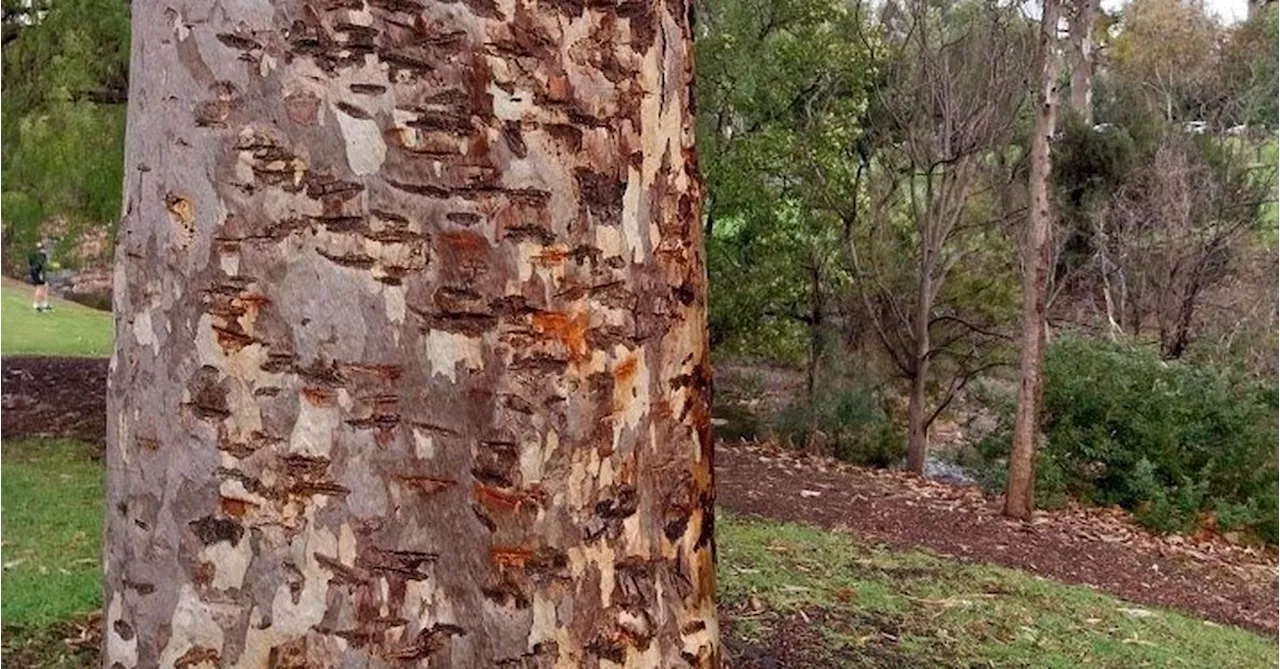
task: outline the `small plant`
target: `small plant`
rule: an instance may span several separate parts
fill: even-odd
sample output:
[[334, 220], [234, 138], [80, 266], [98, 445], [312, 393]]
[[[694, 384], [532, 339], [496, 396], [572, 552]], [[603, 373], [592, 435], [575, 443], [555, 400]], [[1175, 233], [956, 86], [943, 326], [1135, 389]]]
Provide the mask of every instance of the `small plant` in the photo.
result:
[[796, 448], [807, 447], [855, 464], [883, 467], [894, 465], [905, 456], [905, 442], [900, 430], [895, 429], [878, 396], [870, 390], [857, 386], [847, 386], [818, 393], [813, 402], [799, 401], [780, 411], [775, 420], [775, 432], [782, 443]]
[[[1219, 530], [1248, 530], [1269, 543], [1277, 542], [1277, 394], [1275, 385], [1232, 370], [1160, 359], [1154, 350], [1144, 347], [1103, 342], [1070, 336], [1051, 345], [1046, 360], [1042, 423], [1043, 439], [1037, 458], [1037, 502], [1045, 507], [1063, 503], [1069, 496], [1100, 505], [1119, 505], [1132, 511], [1139, 522], [1158, 531], [1185, 531], [1209, 520]], [[1012, 407], [1004, 407], [999, 427], [978, 444], [968, 463], [984, 486], [997, 490], [1003, 485], [1004, 465], [1009, 450]]]

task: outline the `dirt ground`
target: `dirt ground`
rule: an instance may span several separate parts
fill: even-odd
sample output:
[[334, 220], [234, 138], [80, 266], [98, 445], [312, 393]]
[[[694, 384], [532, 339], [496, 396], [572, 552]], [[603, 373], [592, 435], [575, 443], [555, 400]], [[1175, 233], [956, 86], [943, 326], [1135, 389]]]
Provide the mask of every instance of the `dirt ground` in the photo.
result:
[[13, 357], [0, 360], [1, 389], [0, 404], [3, 408], [3, 418], [0, 422], [0, 438], [7, 441], [27, 437], [71, 437], [92, 442], [105, 441], [106, 421], [105, 401], [107, 361], [102, 359], [25, 357]]
[[[977, 489], [921, 480], [899, 472], [865, 470], [826, 459], [798, 456], [769, 447], [739, 443], [723, 445], [716, 454], [718, 504], [733, 513], [804, 522], [852, 532], [869, 540], [904, 548], [921, 548], [967, 561], [991, 563], [1026, 570], [1055, 580], [1090, 586], [1139, 604], [1169, 607], [1217, 622], [1234, 624], [1274, 635], [1277, 631], [1277, 577], [1275, 552], [1240, 548], [1212, 538], [1158, 537], [1136, 527], [1120, 511], [1075, 509], [1040, 514], [1033, 523], [1010, 522], [998, 516], [998, 500], [983, 497]], [[99, 442], [104, 441], [106, 360], [7, 358], [0, 362], [3, 378], [3, 419], [0, 430], [5, 441], [32, 436], [65, 436]]]

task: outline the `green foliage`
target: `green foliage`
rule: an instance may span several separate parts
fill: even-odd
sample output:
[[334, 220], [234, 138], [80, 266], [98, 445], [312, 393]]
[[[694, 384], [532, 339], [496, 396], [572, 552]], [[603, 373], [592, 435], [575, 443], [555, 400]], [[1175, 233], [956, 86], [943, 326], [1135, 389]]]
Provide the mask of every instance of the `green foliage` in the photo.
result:
[[905, 441], [902, 432], [894, 426], [885, 408], [882, 399], [868, 389], [855, 385], [846, 386], [817, 392], [813, 402], [797, 402], [780, 411], [775, 421], [775, 433], [782, 442], [793, 447], [802, 447], [811, 443], [838, 459], [862, 465], [887, 467], [898, 464], [905, 455]]
[[809, 329], [815, 318], [823, 319], [822, 306], [848, 282], [838, 262], [839, 243], [834, 230], [797, 206], [777, 202], [767, 218], [758, 216], [752, 223], [742, 217], [720, 221], [707, 242], [709, 271], [713, 285], [708, 317], [714, 345], [728, 352], [798, 365], [809, 355]]
[[700, 5], [697, 50], [699, 154], [708, 185], [707, 222], [708, 269], [712, 284], [709, 319], [712, 341], [720, 349], [791, 363], [803, 361], [810, 352], [810, 327], [817, 327], [847, 280], [839, 262], [839, 224], [815, 205], [816, 192], [810, 157], [816, 146], [843, 142], [856, 133], [873, 71], [866, 48], [859, 40], [860, 20], [842, 0], [709, 0]]
[[[1049, 497], [1068, 495], [1099, 505], [1119, 505], [1134, 511], [1139, 522], [1161, 531], [1188, 530], [1207, 513], [1213, 513], [1219, 528], [1249, 530], [1270, 543], [1277, 542], [1277, 439], [1276, 405], [1280, 399], [1274, 382], [1258, 381], [1231, 370], [1161, 359], [1152, 348], [1067, 336], [1051, 345], [1046, 359], [1042, 427], [1045, 437], [1037, 462], [1037, 493]], [[980, 444], [985, 462], [997, 463], [1008, 454], [1009, 434], [1007, 425]]]
[[1268, 3], [1261, 6], [1251, 18], [1233, 31], [1223, 49], [1221, 85], [1228, 89], [1224, 97], [1228, 121], [1275, 131], [1280, 113], [1280, 58], [1277, 53], [1277, 46], [1280, 41], [1280, 15], [1276, 4]]
[[4, 96], [2, 138], [4, 196], [2, 213], [6, 225], [13, 228], [11, 253], [22, 257], [43, 233], [38, 227], [54, 216], [65, 220], [64, 237], [72, 237], [85, 226], [113, 226], [120, 212], [123, 175], [124, 106], [129, 52], [128, 4], [120, 0], [59, 0], [34, 24], [13, 30], [16, 36], [3, 50]]

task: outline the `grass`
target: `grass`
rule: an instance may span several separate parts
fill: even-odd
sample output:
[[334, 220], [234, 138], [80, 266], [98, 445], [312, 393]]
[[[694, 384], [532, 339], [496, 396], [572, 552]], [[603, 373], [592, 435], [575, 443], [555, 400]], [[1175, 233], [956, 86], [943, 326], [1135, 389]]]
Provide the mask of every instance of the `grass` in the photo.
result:
[[[849, 535], [802, 526], [723, 515], [717, 525], [720, 600], [728, 625], [725, 641], [732, 656], [766, 655], [788, 649], [776, 666], [869, 667], [1124, 667], [1165, 666], [1276, 667], [1277, 642], [1243, 630], [1207, 623], [1165, 611], [1143, 609], [1081, 587], [1066, 586], [1007, 569], [960, 564], [919, 552], [891, 551], [861, 544]], [[63, 638], [101, 602], [99, 563], [104, 471], [93, 446], [67, 440], [29, 440], [3, 444], [3, 500], [7, 530], [0, 559], [4, 560], [2, 612], [6, 661], [32, 666], [90, 666], [92, 650], [69, 653]]]
[[920, 552], [895, 552], [859, 544], [850, 536], [797, 525], [729, 517], [717, 523], [720, 557], [719, 580], [721, 606], [737, 619], [732, 636], [740, 636], [746, 644], [766, 648], [778, 642], [780, 634], [794, 642], [797, 629], [807, 630], [806, 663], [818, 666], [897, 667], [917, 666], [996, 667], [1276, 667], [1277, 642], [1244, 630], [1201, 621], [1170, 612], [1139, 607], [1089, 589], [1052, 582], [1014, 570], [949, 561]]
[[93, 309], [68, 301], [51, 297], [52, 312], [38, 313], [31, 308], [34, 287], [6, 279], [0, 285], [0, 355], [30, 355], [96, 357], [106, 357], [112, 353], [113, 319], [110, 313]]
[[4, 569], [0, 581], [4, 595], [0, 602], [0, 616], [6, 626], [40, 627], [93, 611], [100, 606], [100, 561], [105, 473], [93, 446], [74, 441], [33, 439], [2, 444], [3, 476], [0, 480], [0, 496], [3, 500], [4, 539], [0, 554]]

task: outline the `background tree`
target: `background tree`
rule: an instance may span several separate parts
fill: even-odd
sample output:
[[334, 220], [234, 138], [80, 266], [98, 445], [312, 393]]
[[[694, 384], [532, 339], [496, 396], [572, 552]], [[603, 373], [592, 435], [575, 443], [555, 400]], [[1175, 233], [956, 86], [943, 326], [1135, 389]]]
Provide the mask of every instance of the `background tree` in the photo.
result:
[[1094, 28], [1100, 8], [1097, 0], [1073, 0], [1066, 4], [1069, 35], [1070, 109], [1086, 123], [1091, 123], [1093, 115], [1092, 105], [1094, 60]]
[[1201, 121], [1204, 114], [1207, 88], [1212, 78], [1219, 31], [1199, 6], [1179, 0], [1133, 0], [1122, 11], [1122, 32], [1111, 47], [1111, 71], [1121, 90], [1134, 97], [1148, 110], [1162, 115], [1167, 122]]
[[1059, 0], [1046, 0], [1042, 3], [1037, 60], [1039, 86], [1036, 111], [1035, 133], [1032, 139], [1029, 191], [1031, 203], [1021, 247], [1022, 289], [1022, 328], [1019, 382], [1004, 512], [1007, 516], [1028, 520], [1034, 508], [1034, 461], [1039, 432], [1046, 336], [1046, 306], [1053, 234], [1051, 144], [1055, 133], [1059, 74], [1059, 56], [1058, 29], [1060, 10]]
[[713, 567], [714, 531], [700, 186], [693, 147], [691, 26], [684, 3], [596, 5], [377, 3], [363, 9], [280, 0], [261, 12], [247, 6], [211, 13], [202, 1], [135, 4], [125, 213], [117, 254], [117, 349], [109, 378], [105, 665], [392, 666], [420, 662], [461, 667], [519, 665], [719, 666]]
[[[983, 308], [965, 310], [963, 306], [998, 305], [999, 282], [973, 282], [969, 287], [991, 289], [987, 294], [968, 294], [977, 301], [948, 300], [947, 283], [957, 263], [981, 259], [981, 249], [997, 243], [1005, 212], [981, 206], [984, 166], [1003, 163], [1012, 143], [1023, 102], [1026, 61], [1030, 43], [1025, 24], [1017, 13], [994, 3], [978, 2], [955, 5], [947, 14], [929, 3], [890, 4], [884, 9], [885, 77], [874, 98], [868, 122], [875, 151], [853, 147], [862, 160], [853, 167], [856, 179], [827, 175], [827, 181], [865, 182], [867, 205], [862, 211], [854, 208], [859, 196], [827, 200], [844, 219], [849, 262], [864, 314], [897, 370], [908, 381], [908, 469], [923, 472], [929, 426], [968, 379], [993, 365], [976, 340], [1000, 338], [986, 318], [999, 313]], [[929, 388], [935, 376], [934, 363], [947, 359], [952, 363], [945, 377], [950, 379], [931, 406]]]
[[806, 167], [808, 147], [858, 135], [875, 69], [862, 42], [858, 7], [839, 0], [789, 0], [746, 2], [709, 1], [702, 3], [698, 49], [699, 77], [699, 148], [710, 194], [706, 217], [710, 274], [723, 289], [711, 307], [712, 340], [724, 350], [764, 350], [783, 359], [804, 361], [809, 399], [814, 399], [818, 363], [838, 327], [840, 299], [848, 281], [840, 260], [840, 225], [827, 210], [815, 206], [816, 178]]
[[1174, 130], [1164, 134], [1154, 148], [1149, 163], [1138, 169], [1111, 201], [1104, 214], [1108, 231], [1109, 257], [1118, 258], [1118, 281], [1124, 294], [1110, 297], [1129, 313], [1129, 324], [1134, 334], [1142, 334], [1144, 326], [1155, 326], [1162, 355], [1167, 358], [1181, 358], [1192, 338], [1192, 328], [1204, 292], [1228, 279], [1247, 242], [1260, 226], [1259, 207], [1274, 199], [1275, 165], [1256, 161], [1240, 142], [1223, 142]]

